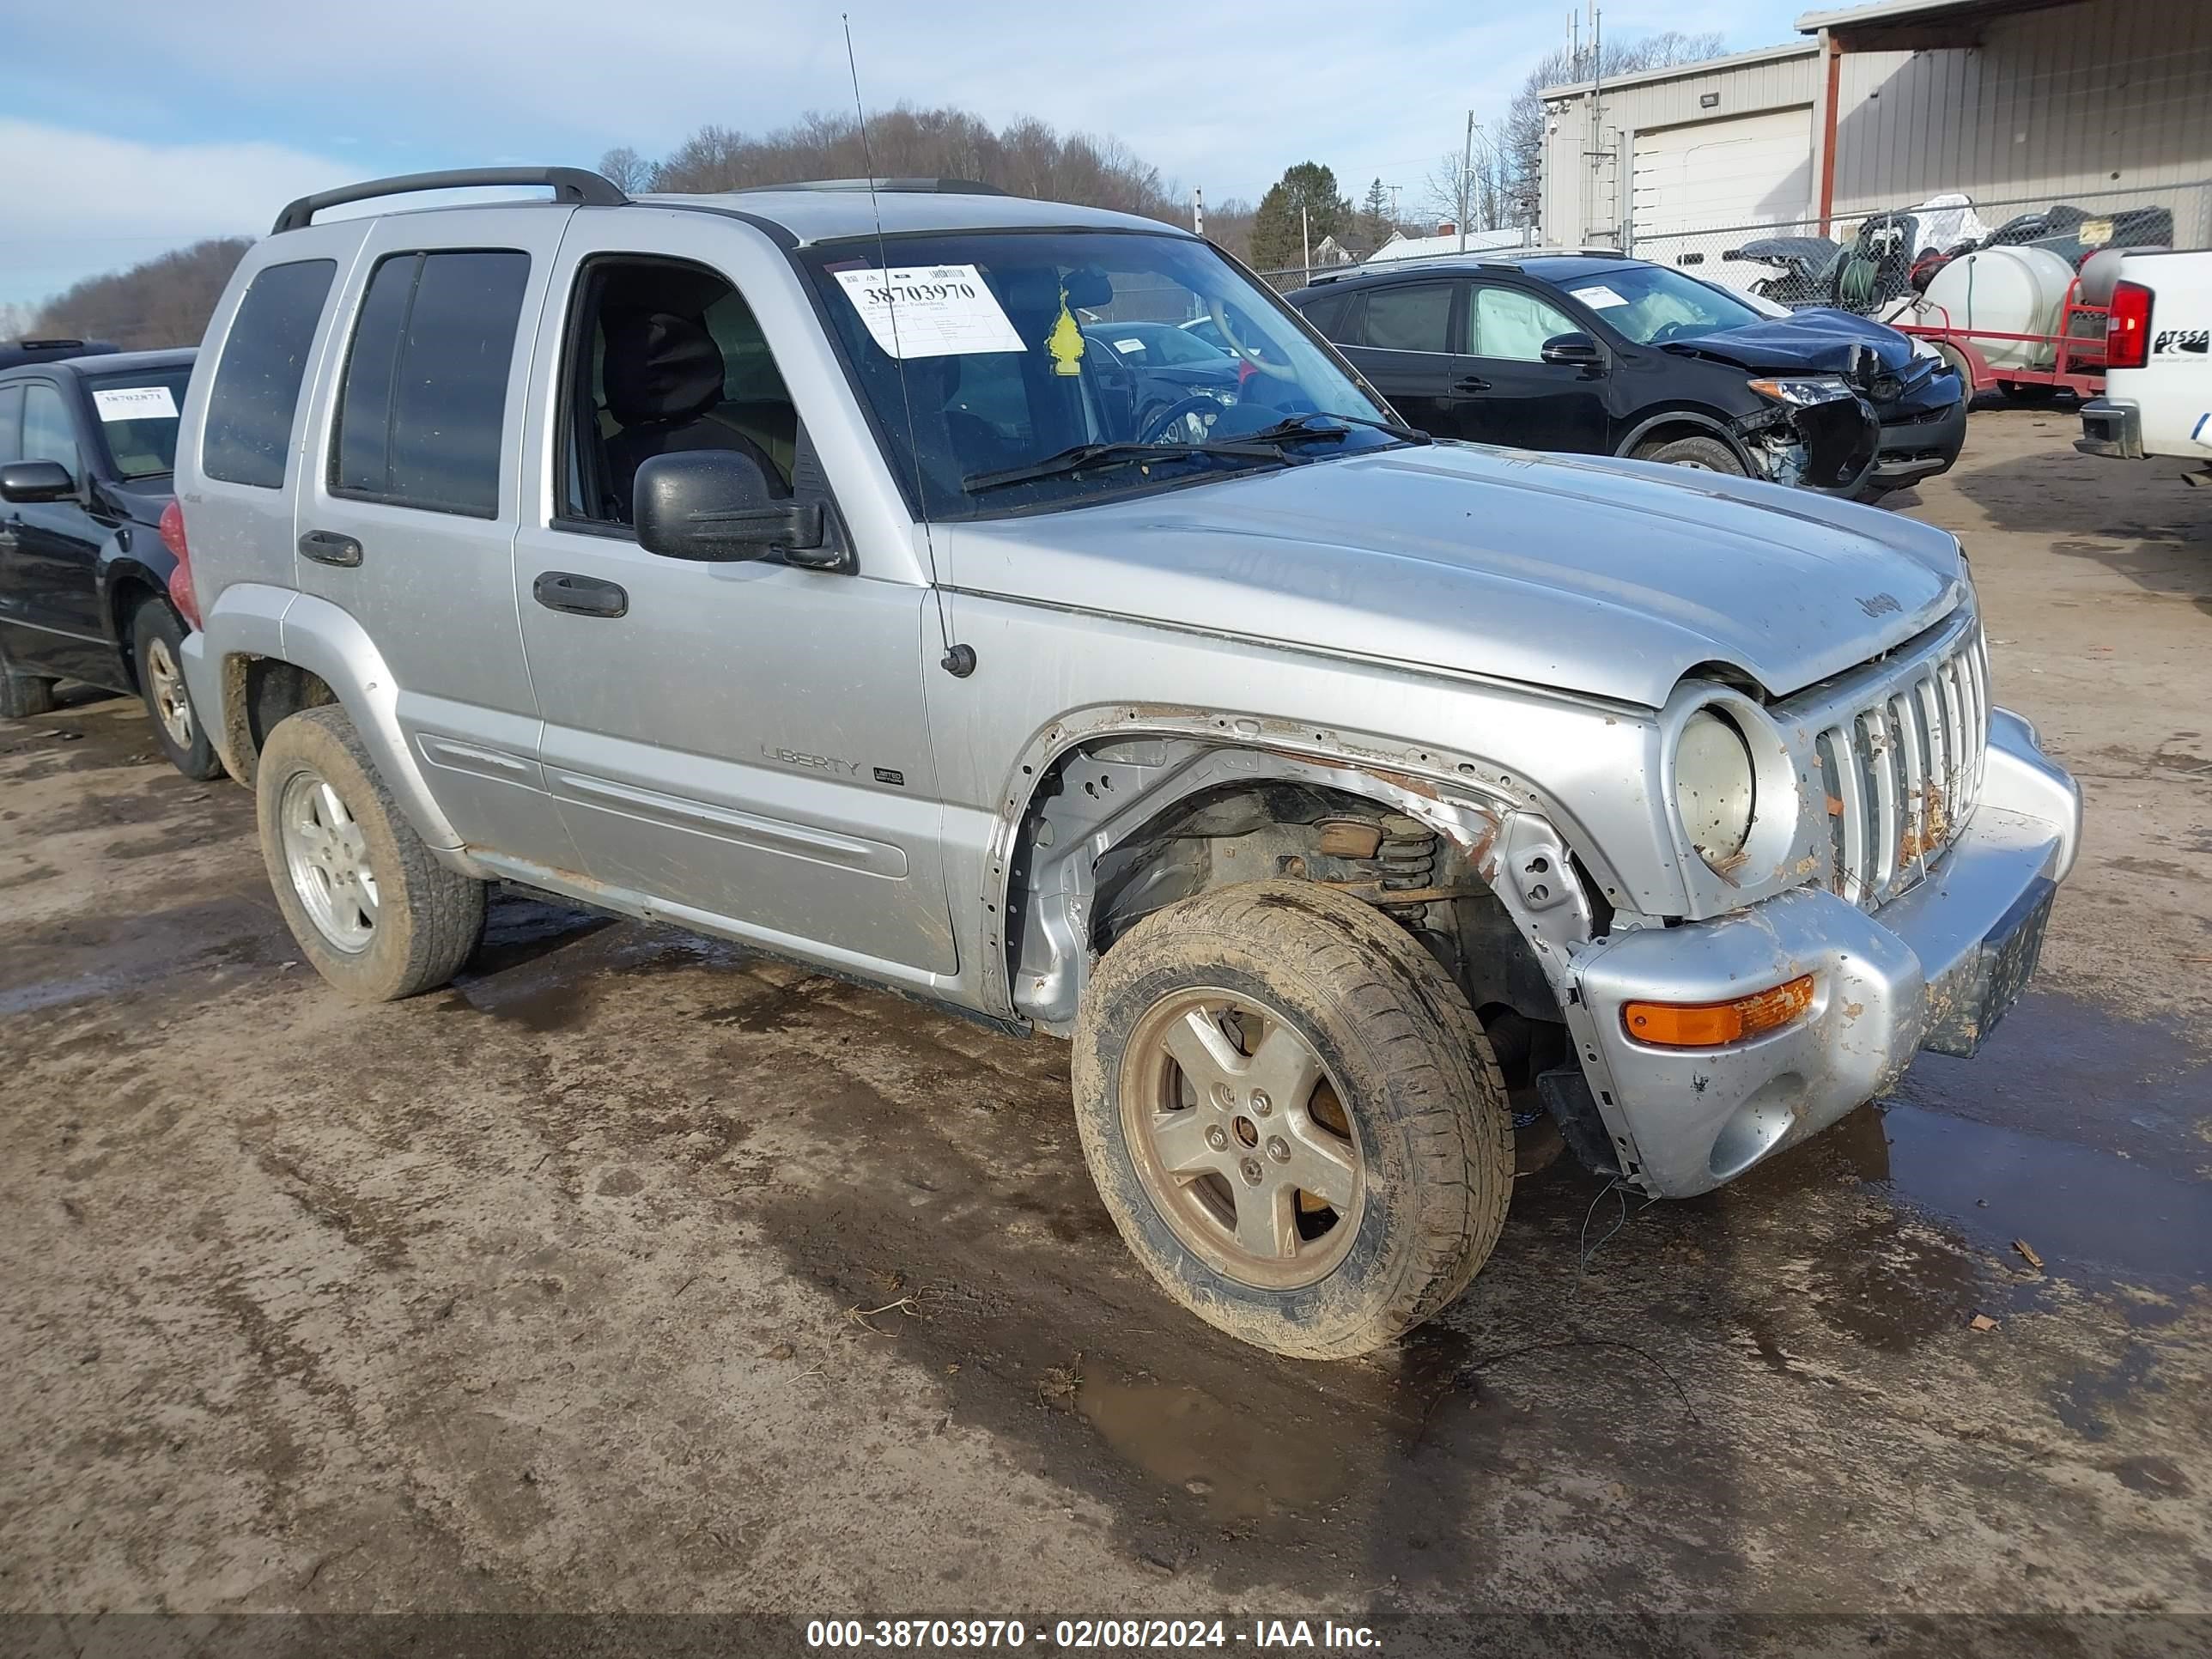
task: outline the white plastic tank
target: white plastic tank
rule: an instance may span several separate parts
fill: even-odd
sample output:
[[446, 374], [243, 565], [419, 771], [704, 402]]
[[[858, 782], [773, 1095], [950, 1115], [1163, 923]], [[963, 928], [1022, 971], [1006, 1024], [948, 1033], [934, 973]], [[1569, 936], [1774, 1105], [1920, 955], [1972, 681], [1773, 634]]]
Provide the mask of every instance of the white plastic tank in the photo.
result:
[[[1920, 321], [1928, 325], [2001, 332], [2052, 336], [2059, 331], [2063, 307], [2075, 272], [2063, 258], [2043, 247], [2008, 246], [1978, 250], [1943, 266], [1933, 278], [1920, 307]], [[1994, 368], [2048, 368], [2056, 356], [2053, 346], [2036, 343], [1978, 338], [1970, 342]]]

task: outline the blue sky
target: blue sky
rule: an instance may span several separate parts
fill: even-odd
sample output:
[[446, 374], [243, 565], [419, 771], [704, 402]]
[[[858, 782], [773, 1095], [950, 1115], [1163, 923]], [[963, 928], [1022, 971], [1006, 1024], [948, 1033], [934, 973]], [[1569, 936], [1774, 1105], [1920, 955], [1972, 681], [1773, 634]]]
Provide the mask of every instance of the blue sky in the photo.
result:
[[[33, 302], [82, 276], [126, 264], [204, 235], [263, 232], [284, 199], [348, 179], [433, 167], [532, 161], [589, 164], [618, 143], [657, 156], [703, 123], [757, 130], [852, 102], [838, 15], [850, 11], [867, 102], [963, 105], [998, 124], [1020, 114], [1118, 137], [1184, 191], [1255, 198], [1288, 164], [1311, 157], [1332, 166], [1351, 195], [1380, 174], [1413, 212], [1439, 156], [1457, 145], [1468, 108], [1495, 115], [1534, 59], [1565, 39], [1569, 5], [1436, 0], [1302, 0], [1095, 10], [1012, 0], [807, 3], [805, 0], [393, 0], [338, 6], [283, 0], [76, 0], [4, 7], [9, 100], [0, 117], [0, 304]], [[1612, 0], [1603, 7], [1607, 35], [1717, 29], [1734, 51], [1789, 40], [1807, 0]]]

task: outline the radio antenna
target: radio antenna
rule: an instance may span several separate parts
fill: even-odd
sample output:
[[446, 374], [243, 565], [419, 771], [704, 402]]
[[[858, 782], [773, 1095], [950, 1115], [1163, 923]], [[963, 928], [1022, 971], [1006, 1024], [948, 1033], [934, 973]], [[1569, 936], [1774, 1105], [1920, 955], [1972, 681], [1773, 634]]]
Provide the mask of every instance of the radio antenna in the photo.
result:
[[861, 97], [848, 14], [841, 14], [872, 215], [893, 347], [892, 355], [899, 379], [915, 477], [915, 497], [921, 517], [931, 586], [944, 652], [939, 665], [956, 678], [967, 678], [976, 665], [974, 648], [952, 640], [939, 580], [913, 400], [898, 331], [898, 308], [884, 229], [864, 104]]

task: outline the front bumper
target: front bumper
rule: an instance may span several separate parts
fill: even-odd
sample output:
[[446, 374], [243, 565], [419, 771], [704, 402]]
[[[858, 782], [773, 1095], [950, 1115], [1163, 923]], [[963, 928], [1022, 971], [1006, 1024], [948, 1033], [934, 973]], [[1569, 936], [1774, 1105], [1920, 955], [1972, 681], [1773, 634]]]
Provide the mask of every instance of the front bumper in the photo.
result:
[[[1872, 914], [1822, 889], [1804, 888], [1712, 921], [1628, 932], [1601, 942], [1576, 962], [1583, 1070], [1620, 1169], [1631, 1184], [1659, 1196], [1684, 1197], [1711, 1190], [1890, 1088], [1922, 1048], [1971, 1054], [2019, 990], [2040, 943], [2040, 902], [2072, 866], [2081, 830], [2080, 794], [2070, 776], [2043, 756], [2031, 726], [2002, 709], [1992, 714], [1983, 792], [1967, 825], [1926, 878]], [[1815, 979], [1814, 1006], [1798, 1022], [1723, 1049], [1680, 1050], [1650, 1046], [1628, 1036], [1622, 1012], [1627, 1001], [1724, 1002], [1809, 975]], [[1984, 941], [2012, 939], [2010, 952], [1985, 951]]]
[[2111, 458], [2136, 459], [2146, 459], [2142, 438], [2140, 410], [2136, 405], [2100, 398], [2085, 403], [2080, 410], [2084, 434], [2074, 443], [2080, 453]]
[[1962, 397], [1935, 410], [1883, 423], [1875, 465], [1867, 483], [1887, 489], [1900, 489], [1950, 469], [1963, 448], [1967, 426], [1966, 402]]

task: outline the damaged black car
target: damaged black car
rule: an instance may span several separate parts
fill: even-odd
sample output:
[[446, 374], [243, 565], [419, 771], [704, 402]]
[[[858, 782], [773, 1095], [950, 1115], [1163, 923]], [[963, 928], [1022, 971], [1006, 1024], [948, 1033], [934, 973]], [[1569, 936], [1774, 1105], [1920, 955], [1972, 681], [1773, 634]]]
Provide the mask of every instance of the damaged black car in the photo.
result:
[[1848, 312], [1820, 309], [1777, 316], [1740, 294], [1649, 263], [1613, 254], [1506, 252], [1352, 270], [1286, 296], [1412, 423], [1438, 437], [1559, 452], [1616, 454], [1738, 475], [1869, 501], [1948, 469], [1964, 445], [1966, 389], [1956, 372], [1901, 332]]

